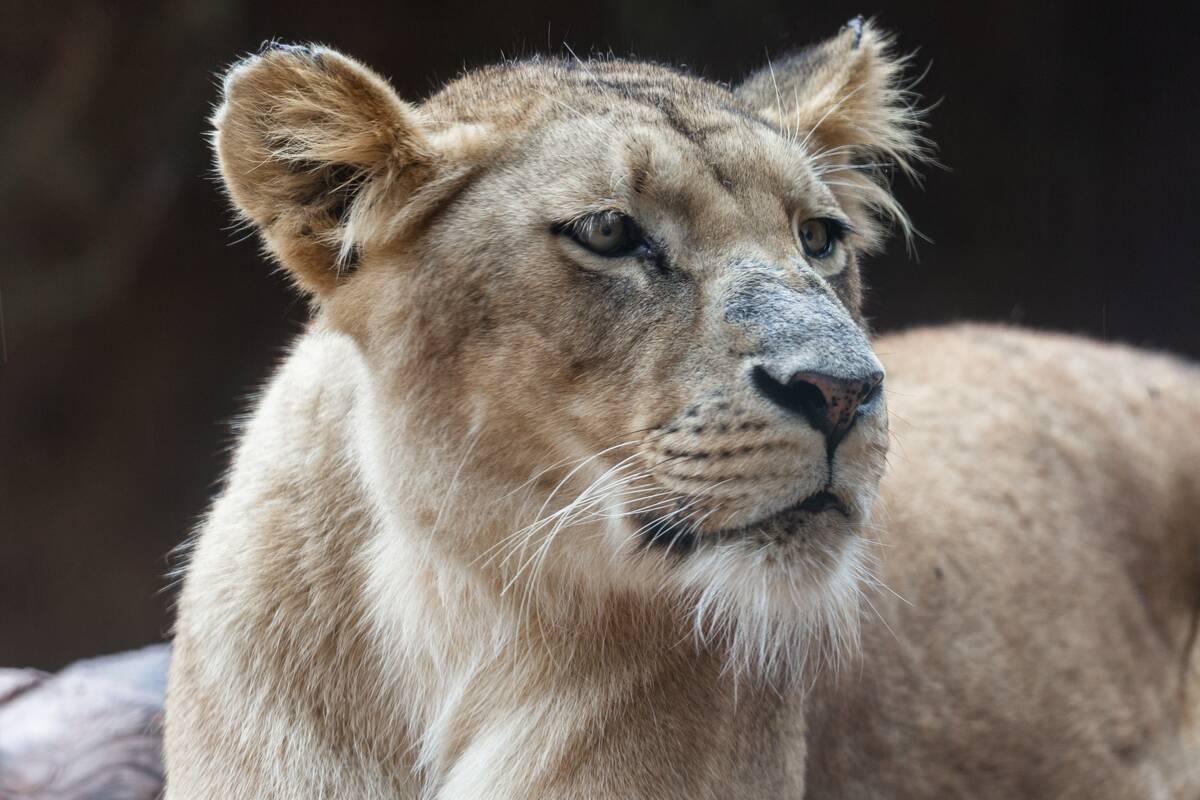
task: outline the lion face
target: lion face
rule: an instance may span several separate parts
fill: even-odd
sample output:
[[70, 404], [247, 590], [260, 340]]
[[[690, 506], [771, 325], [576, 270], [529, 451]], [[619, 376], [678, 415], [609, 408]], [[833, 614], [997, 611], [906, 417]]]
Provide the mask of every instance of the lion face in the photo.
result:
[[878, 246], [878, 212], [900, 214], [867, 158], [883, 153], [903, 166], [918, 146], [883, 39], [860, 27], [774, 68], [768, 94], [761, 74], [733, 92], [664, 68], [627, 62], [527, 62], [468, 74], [416, 109], [403, 103], [374, 74], [329, 50], [272, 49], [232, 71], [217, 122], [222, 171], [234, 199], [300, 284], [315, 295], [327, 321], [356, 338], [369, 369], [373, 412], [368, 445], [388, 464], [393, 448], [424, 442], [442, 470], [471, 472], [474, 483], [453, 540], [469, 557], [520, 544], [514, 576], [535, 559], [582, 580], [638, 590], [674, 588], [723, 625], [755, 608], [755, 645], [784, 619], [848, 613], [866, 520], [884, 467], [888, 436], [883, 369], [870, 347], [862, 315], [858, 255]]
[[[536, 405], [529, 436], [544, 440], [559, 459], [578, 452], [598, 453], [597, 466], [618, 469], [641, 542], [682, 556], [721, 539], [747, 537], [785, 550], [801, 527], [813, 536], [844, 538], [846, 525], [863, 517], [880, 474], [886, 443], [881, 366], [870, 349], [861, 318], [854, 223], [817, 175], [816, 164], [786, 134], [744, 114], [706, 102], [678, 109], [703, 136], [670, 127], [657, 107], [616, 97], [605, 110], [553, 119], [529, 134], [519, 156], [480, 178], [430, 232], [445, 281], [462, 280], [476, 299], [475, 319], [462, 327], [456, 350], [469, 351], [476, 391], [497, 398], [496, 418]], [[461, 264], [460, 232], [484, 231], [471, 264]]]

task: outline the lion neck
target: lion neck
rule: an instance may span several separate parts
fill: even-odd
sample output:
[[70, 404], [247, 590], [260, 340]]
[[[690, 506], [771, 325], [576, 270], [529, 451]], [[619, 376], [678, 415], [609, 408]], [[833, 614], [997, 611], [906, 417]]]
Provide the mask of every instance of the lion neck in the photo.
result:
[[[414, 769], [443, 781], [470, 780], [468, 765], [528, 752], [543, 752], [539, 776], [514, 777], [512, 796], [522, 796], [541, 781], [540, 796], [553, 796], [552, 785], [570, 775], [612, 776], [615, 771], [592, 763], [598, 759], [645, 767], [621, 792], [636, 797], [669, 764], [712, 763], [694, 777], [697, 791], [724, 781], [781, 744], [777, 727], [803, 725], [797, 697], [773, 682], [731, 673], [721, 641], [697, 642], [691, 621], [653, 592], [586, 581], [584, 572], [545, 567], [513, 577], [513, 560], [502, 570], [503, 544], [545, 501], [545, 488], [523, 495], [508, 481], [492, 481], [477, 470], [472, 453], [486, 460], [487, 448], [464, 429], [454, 439], [463, 446], [441, 450], [419, 436], [401, 443], [383, 429], [369, 402], [347, 415], [347, 444], [364, 457], [359, 499], [377, 522], [358, 544], [354, 558], [366, 568], [361, 604], [378, 655], [380, 688], [372, 694], [389, 697], [395, 746], [414, 755]], [[599, 541], [603, 522], [572, 528], [572, 541]], [[670, 734], [651, 744], [634, 732], [658, 729]], [[391, 419], [390, 426], [420, 433], [412, 419]], [[776, 767], [797, 771], [792, 756], [774, 761]], [[523, 561], [537, 556], [529, 550], [512, 556]], [[596, 787], [596, 792], [612, 794], [614, 787]], [[405, 414], [393, 402], [388, 413]], [[730, 755], [751, 749], [738, 761]], [[355, 395], [370, 396], [377, 386]]]
[[[591, 796], [660, 796], [652, 790], [665, 771], [704, 766], [688, 780], [700, 795], [716, 786], [757, 785], [769, 777], [772, 787], [794, 787], [803, 769], [795, 749], [803, 737], [778, 735], [781, 728], [802, 729], [800, 696], [764, 682], [736, 678], [725, 669], [726, 659], [719, 646], [696, 646], [689, 628], [663, 609], [627, 593], [592, 598], [567, 590], [545, 589], [537, 599], [520, 600], [473, 567], [429, 554], [406, 536], [392, 540], [397, 546], [378, 550], [402, 557], [407, 569], [372, 582], [369, 605], [376, 613], [376, 638], [402, 719], [396, 727], [408, 736], [398, 744], [415, 753], [415, 769], [444, 785], [443, 796], [469, 796], [475, 774], [488, 774], [496, 796], [554, 797], [560, 784], [577, 792], [580, 780], [617, 780], [616, 784], [591, 786]], [[522, 763], [521, 773], [499, 775], [481, 765]], [[761, 775], [742, 775], [749, 764], [764, 765]], [[541, 753], [535, 767], [519, 754]], [[646, 742], [647, 730], [661, 732], [661, 739]]]
[[[464, 531], [499, 539], [529, 507], [485, 504], [500, 487], [486, 488], [458, 458], [399, 446], [371, 448], [371, 428], [360, 424], [368, 376], [356, 347], [344, 336], [315, 329], [302, 338], [246, 429], [226, 494], [219, 504], [188, 578], [232, 609], [223, 643], [240, 642], [253, 661], [241, 674], [259, 690], [287, 698], [294, 723], [375, 764], [382, 775], [408, 775], [424, 786], [440, 785], [444, 796], [552, 797], [573, 791], [575, 796], [662, 797], [663, 775], [671, 774], [695, 796], [740, 796], [725, 786], [766, 786], [755, 796], [791, 794], [802, 773], [795, 737], [779, 731], [802, 725], [798, 693], [728, 672], [720, 641], [697, 644], [688, 621], [652, 591], [604, 590], [555, 570], [542, 570], [537, 584], [509, 584], [460, 546]], [[599, 530], [579, 529], [576, 538], [591, 539]], [[531, 768], [528, 753], [540, 754]]]

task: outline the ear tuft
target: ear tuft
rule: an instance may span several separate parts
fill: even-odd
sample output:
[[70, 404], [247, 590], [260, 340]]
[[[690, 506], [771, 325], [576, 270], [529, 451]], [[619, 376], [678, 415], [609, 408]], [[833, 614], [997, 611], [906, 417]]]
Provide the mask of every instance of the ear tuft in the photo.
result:
[[235, 65], [225, 77], [223, 100], [214, 117], [214, 142], [219, 168], [232, 200], [243, 216], [259, 230], [268, 249], [303, 289], [319, 296], [335, 288], [340, 273], [355, 253], [372, 248], [385, 232], [385, 209], [399, 205], [433, 174], [437, 161], [417, 110], [401, 100], [383, 79], [355, 61], [327, 48], [267, 41], [257, 54]]
[[918, 181], [917, 167], [933, 160], [933, 144], [922, 135], [924, 112], [916, 106], [917, 97], [903, 79], [911, 57], [895, 55], [893, 37], [879, 30], [871, 21], [856, 17], [831, 39], [792, 54], [756, 72], [735, 90], [738, 96], [806, 149], [819, 176], [833, 178], [826, 183], [850, 214], [856, 217], [856, 232], [869, 250], [879, 246], [884, 236], [876, 221], [881, 217], [897, 223], [909, 239], [913, 233], [909, 219], [890, 191], [889, 173], [895, 169]]
[[854, 39], [853, 48], [858, 49], [861, 44], [864, 29], [865, 25], [865, 21], [862, 15], [857, 15], [845, 24], [849, 28], [854, 32]]
[[296, 55], [312, 58], [316, 58], [316, 52], [314, 46], [309, 44], [294, 44], [284, 43], [272, 38], [263, 41], [260, 46], [256, 54], [260, 56], [272, 51], [283, 51], [292, 53]]

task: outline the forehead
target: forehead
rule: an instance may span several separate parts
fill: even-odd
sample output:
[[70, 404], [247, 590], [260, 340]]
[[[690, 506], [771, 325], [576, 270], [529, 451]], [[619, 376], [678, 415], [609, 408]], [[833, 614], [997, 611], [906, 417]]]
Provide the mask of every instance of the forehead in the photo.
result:
[[[498, 65], [470, 73], [452, 83], [428, 101], [425, 110], [441, 123], [480, 123], [519, 140], [535, 132], [546, 133], [551, 144], [572, 162], [564, 165], [564, 174], [580, 174], [599, 156], [603, 158], [604, 177], [680, 198], [698, 189], [719, 189], [732, 195], [767, 194], [789, 201], [789, 195], [812, 196], [815, 186], [804, 149], [793, 132], [773, 127], [724, 87], [661, 65], [624, 61], [535, 60]], [[586, 153], [592, 162], [577, 157]]]
[[771, 144], [784, 145], [785, 137], [724, 87], [660, 65], [616, 60], [594, 61], [534, 60], [498, 65], [471, 72], [454, 81], [428, 100], [423, 108], [437, 123], [482, 123], [502, 133], [516, 134], [559, 122], [571, 122], [608, 135], [629, 130], [631, 125], [673, 136], [714, 155], [737, 150], [732, 145], [740, 142], [742, 153]]
[[605, 110], [646, 106], [659, 107], [665, 114], [685, 107], [689, 115], [704, 107], [765, 125], [730, 92], [718, 85], [661, 65], [616, 59], [588, 61], [535, 58], [531, 60], [502, 63], [469, 72], [448, 84], [425, 103], [427, 109], [447, 121], [489, 122], [502, 126], [518, 126], [545, 115], [537, 109], [545, 99], [570, 100], [573, 107], [592, 113]]

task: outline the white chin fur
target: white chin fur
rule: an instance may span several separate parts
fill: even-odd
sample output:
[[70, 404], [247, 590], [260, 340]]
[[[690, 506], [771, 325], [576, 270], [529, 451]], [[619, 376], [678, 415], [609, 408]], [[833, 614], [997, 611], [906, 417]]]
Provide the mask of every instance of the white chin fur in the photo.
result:
[[726, 670], [739, 679], [791, 680], [799, 677], [809, 681], [823, 663], [836, 669], [842, 659], [857, 652], [859, 641], [859, 615], [863, 586], [871, 581], [865, 541], [850, 534], [823, 546], [818, 558], [793, 552], [784, 554], [742, 538], [699, 547], [673, 565], [665, 588], [691, 617], [693, 634], [699, 644], [716, 646], [726, 651]]

